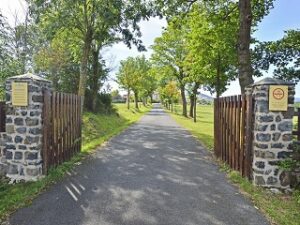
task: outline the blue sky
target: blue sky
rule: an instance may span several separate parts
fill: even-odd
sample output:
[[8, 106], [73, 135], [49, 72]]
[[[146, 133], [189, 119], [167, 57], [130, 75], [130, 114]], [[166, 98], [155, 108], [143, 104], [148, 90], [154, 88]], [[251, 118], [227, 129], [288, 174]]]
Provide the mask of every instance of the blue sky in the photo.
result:
[[[277, 40], [283, 37], [285, 31], [291, 29], [300, 29], [300, 0], [276, 0], [274, 4], [274, 9], [272, 9], [269, 15], [265, 17], [262, 21], [258, 26], [257, 30], [254, 34], [254, 37], [261, 41], [270, 41]], [[239, 89], [239, 85], [238, 81], [233, 81], [230, 85], [224, 95], [231, 95], [240, 93]], [[296, 96], [300, 98], [300, 82], [296, 87]], [[271, 72], [263, 77], [273, 76]], [[255, 78], [256, 82], [264, 77]]]
[[[257, 30], [254, 35], [258, 39], [261, 41], [277, 40], [283, 36], [285, 30], [292, 29], [300, 29], [300, 0], [276, 0], [274, 6], [269, 15], [265, 17], [259, 25]], [[134, 48], [128, 49], [123, 43], [119, 43], [103, 51], [104, 58], [109, 61], [109, 66], [112, 68], [110, 84], [113, 88], [117, 88], [117, 84], [113, 82], [115, 74], [119, 65], [119, 61], [125, 59], [129, 56], [136, 56], [141, 54], [145, 54], [148, 58], [151, 54], [151, 49], [144, 53], [140, 53]], [[148, 21], [143, 21], [141, 24], [141, 28], [143, 35], [142, 39], [146, 47], [150, 47], [152, 45], [155, 38], [161, 35], [162, 27], [166, 26], [166, 22], [157, 18], [153, 18]], [[10, 20], [13, 23], [12, 15], [16, 10], [21, 16], [26, 5], [25, 0], [0, 0], [0, 8], [3, 12]], [[238, 81], [234, 81], [229, 85], [228, 89], [223, 95], [228, 95], [239, 94], [240, 92]], [[300, 83], [296, 87], [296, 96], [300, 97]], [[264, 76], [272, 76], [272, 74], [270, 73]], [[256, 81], [263, 78], [255, 78]]]

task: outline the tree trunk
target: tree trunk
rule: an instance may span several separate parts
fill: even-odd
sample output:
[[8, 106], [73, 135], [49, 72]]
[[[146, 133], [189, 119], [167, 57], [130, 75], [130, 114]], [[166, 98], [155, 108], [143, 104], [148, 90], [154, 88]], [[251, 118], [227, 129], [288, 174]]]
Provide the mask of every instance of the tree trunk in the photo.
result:
[[199, 82], [195, 82], [193, 90], [193, 94], [194, 98], [193, 97], [194, 102], [194, 106], [193, 109], [194, 107], [194, 112], [193, 114], [194, 118], [194, 122], [196, 122], [196, 115], [197, 117], [196, 113], [197, 103], [197, 98], [198, 90], [200, 86], [200, 83]]
[[90, 90], [92, 93], [92, 110], [95, 114], [97, 110], [97, 98], [98, 92], [100, 88], [99, 79], [99, 57], [100, 47], [98, 47], [94, 46], [94, 47], [92, 50], [92, 71], [89, 83]]
[[197, 92], [200, 86], [200, 83], [199, 82], [195, 82], [192, 92], [191, 96], [190, 97], [191, 106], [190, 107], [190, 117], [195, 117], [194, 109], [195, 107], [195, 103], [197, 99], [197, 94], [198, 94]]
[[146, 106], [146, 100], [144, 96], [142, 103], [143, 103], [143, 106]]
[[216, 78], [216, 96], [218, 100], [221, 94], [221, 68], [220, 70], [221, 66], [221, 59], [219, 54], [218, 61], [217, 71]]
[[136, 91], [134, 91], [135, 104], [135, 108], [138, 109], [139, 109], [138, 102], [138, 92]]
[[191, 93], [190, 98], [190, 107], [189, 116], [192, 117], [194, 116], [194, 95], [195, 94]]
[[187, 117], [187, 104], [185, 92], [185, 85], [181, 84], [183, 85], [180, 85], [180, 89], [182, 101], [183, 108], [182, 111], [182, 115], [186, 117]]
[[196, 111], [197, 107], [197, 96], [195, 93], [194, 102], [194, 120], [195, 124], [197, 121], [196, 117], [197, 117]]
[[127, 108], [129, 111], [130, 107], [130, 89], [127, 89]]
[[78, 90], [78, 95], [81, 96], [82, 96], [82, 111], [83, 109], [84, 101], [84, 97], [85, 93], [87, 80], [88, 70], [88, 63], [89, 55], [91, 47], [92, 41], [92, 32], [88, 30], [85, 36], [84, 46], [83, 50], [83, 54], [81, 59], [80, 70], [80, 78]]
[[245, 93], [245, 87], [253, 83], [253, 79], [252, 76], [253, 70], [251, 64], [250, 46], [251, 36], [252, 15], [251, 4], [251, 0], [239, 0], [239, 10], [240, 14], [239, 18], [240, 22], [239, 33], [238, 59], [239, 63], [239, 80], [242, 94], [243, 93]]

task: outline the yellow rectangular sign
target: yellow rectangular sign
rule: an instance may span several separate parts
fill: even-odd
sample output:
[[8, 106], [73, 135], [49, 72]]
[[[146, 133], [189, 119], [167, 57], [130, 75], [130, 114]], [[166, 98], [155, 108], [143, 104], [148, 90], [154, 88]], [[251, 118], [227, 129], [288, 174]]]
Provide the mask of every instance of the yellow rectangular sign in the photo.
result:
[[24, 82], [13, 82], [12, 85], [12, 105], [15, 106], [28, 106], [28, 83]]
[[272, 111], [287, 111], [288, 107], [288, 86], [273, 85], [273, 87], [271, 84], [269, 91], [269, 110]]

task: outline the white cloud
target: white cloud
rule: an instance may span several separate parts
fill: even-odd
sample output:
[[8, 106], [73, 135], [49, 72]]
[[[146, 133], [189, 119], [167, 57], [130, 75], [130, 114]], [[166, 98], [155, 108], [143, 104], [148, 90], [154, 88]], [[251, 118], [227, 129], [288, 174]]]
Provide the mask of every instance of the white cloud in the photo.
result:
[[8, 19], [8, 23], [11, 25], [15, 24], [15, 17], [17, 14], [19, 22], [24, 20], [27, 7], [27, 2], [26, 4], [25, 0], [0, 0], [1, 2], [0, 9], [3, 15], [4, 16]]
[[[141, 39], [147, 50], [146, 52], [138, 52], [135, 46], [133, 46], [130, 50], [124, 43], [120, 43], [113, 45], [113, 46], [106, 49], [105, 50], [104, 59], [107, 59], [113, 57], [111, 56], [115, 56], [114, 69], [111, 73], [111, 79], [115, 79], [115, 73], [117, 72], [119, 64], [120, 61], [125, 59], [130, 56], [134, 57], [139, 55], [143, 55], [144, 54], [148, 59], [151, 55], [152, 51], [150, 47], [154, 42], [154, 38], [161, 36], [162, 30], [164, 29], [162, 28], [166, 26], [166, 19], [152, 18], [147, 21], [142, 21], [140, 24], [142, 35]], [[110, 84], [114, 89], [118, 88], [118, 86], [115, 82], [111, 81], [110, 80]]]

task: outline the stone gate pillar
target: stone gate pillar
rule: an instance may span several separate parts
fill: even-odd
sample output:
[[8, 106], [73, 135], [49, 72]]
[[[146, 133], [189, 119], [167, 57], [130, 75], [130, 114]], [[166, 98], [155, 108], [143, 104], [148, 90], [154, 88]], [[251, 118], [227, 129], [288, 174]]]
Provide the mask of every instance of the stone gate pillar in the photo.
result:
[[52, 86], [51, 82], [38, 76], [29, 73], [22, 75], [16, 76], [9, 78], [6, 82], [6, 102], [7, 106], [6, 121], [6, 132], [5, 157], [7, 165], [7, 176], [13, 181], [18, 181], [22, 180], [29, 181], [33, 181], [42, 176], [42, 159], [41, 155], [42, 147], [42, 121], [43, 99], [43, 90], [51, 90]]
[[[289, 173], [286, 172], [279, 168], [279, 162], [291, 157], [292, 149], [292, 137], [293, 124], [294, 106], [295, 84], [276, 79], [270, 78], [266, 78], [252, 85], [252, 94], [255, 102], [254, 109], [254, 116], [253, 151], [253, 180], [256, 185], [270, 188], [289, 189], [290, 185]], [[279, 103], [275, 100], [275, 107], [287, 108], [284, 110], [274, 110], [274, 95], [276, 100], [287, 99], [287, 106], [285, 107], [282, 102]], [[286, 91], [280, 86], [287, 87]], [[270, 101], [272, 98], [272, 103], [270, 106]], [[277, 103], [280, 104], [276, 106]]]

